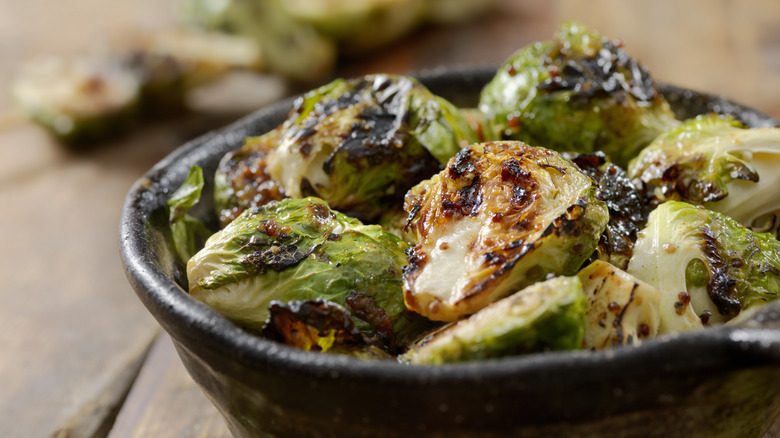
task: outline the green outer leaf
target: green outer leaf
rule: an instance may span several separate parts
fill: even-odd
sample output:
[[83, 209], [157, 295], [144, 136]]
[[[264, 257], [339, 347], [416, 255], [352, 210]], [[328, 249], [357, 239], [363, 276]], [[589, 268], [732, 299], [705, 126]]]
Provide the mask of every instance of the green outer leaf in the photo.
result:
[[768, 233], [755, 233], [729, 217], [713, 211], [707, 211], [706, 223], [716, 237], [716, 245], [725, 259], [725, 264], [728, 278], [736, 281], [734, 288], [736, 297], [741, 306], [742, 310], [776, 299], [780, 293], [780, 242], [772, 235]]
[[[228, 284], [256, 274], [262, 274], [269, 270], [280, 270], [278, 264], [271, 261], [271, 251], [288, 247], [295, 247], [296, 260], [288, 260], [293, 264], [298, 262], [304, 256], [310, 254], [327, 240], [330, 234], [338, 229], [357, 226], [358, 222], [343, 215], [332, 212], [324, 201], [314, 198], [306, 198], [269, 203], [265, 206], [245, 211], [227, 226], [209, 239], [199, 257], [213, 258], [217, 254], [218, 260], [213, 270], [198, 282], [199, 287], [206, 289], [216, 289]], [[288, 263], [282, 262], [282, 269]]]
[[200, 219], [191, 216], [187, 213], [193, 206], [199, 202], [204, 184], [202, 169], [198, 166], [192, 166], [188, 175], [183, 184], [172, 195], [166, 204], [168, 208], [168, 217], [172, 238], [176, 251], [183, 262], [188, 261], [198, 250], [212, 233]]
[[496, 302], [467, 318], [445, 328], [422, 340], [401, 357], [402, 361], [414, 364], [438, 364], [499, 357], [550, 350], [571, 350], [580, 348], [585, 330], [585, 318], [587, 304], [580, 280], [576, 277], [557, 277], [528, 287], [508, 297]]

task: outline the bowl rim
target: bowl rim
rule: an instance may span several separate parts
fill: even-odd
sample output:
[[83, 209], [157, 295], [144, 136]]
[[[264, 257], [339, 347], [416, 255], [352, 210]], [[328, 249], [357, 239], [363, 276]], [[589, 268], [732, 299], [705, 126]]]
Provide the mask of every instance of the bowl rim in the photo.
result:
[[[435, 385], [467, 381], [478, 382], [503, 379], [519, 375], [540, 377], [554, 373], [561, 383], [604, 378], [604, 368], [630, 370], [649, 361], [663, 363], [663, 373], [687, 369], [694, 363], [698, 369], [715, 369], [740, 365], [780, 364], [780, 301], [763, 306], [742, 326], [723, 326], [695, 332], [662, 336], [634, 347], [595, 351], [550, 352], [497, 359], [441, 365], [406, 365], [391, 361], [366, 361], [339, 355], [307, 352], [250, 334], [187, 294], [157, 263], [146, 232], [146, 223], [154, 209], [160, 206], [160, 198], [170, 196], [172, 183], [180, 184], [191, 166], [212, 155], [209, 151], [219, 144], [240, 141], [249, 134], [251, 124], [270, 117], [291, 106], [296, 97], [291, 97], [261, 109], [219, 130], [211, 132], [186, 143], [167, 155], [134, 184], [125, 198], [119, 225], [120, 254], [127, 277], [138, 297], [179, 347], [208, 352], [252, 368], [274, 369], [301, 376], [339, 378], [348, 378], [355, 381], [379, 381], [392, 385], [409, 383]], [[492, 76], [497, 69], [492, 66], [468, 66], [426, 70], [413, 75], [424, 83], [434, 80], [456, 81], [461, 77], [483, 78]], [[780, 124], [769, 116], [721, 97], [659, 83], [662, 92], [684, 93], [711, 99], [721, 112], [747, 112], [762, 123]], [[544, 378], [529, 380], [528, 385], [544, 385]], [[561, 369], [574, 369], [577, 373], [560, 373]]]

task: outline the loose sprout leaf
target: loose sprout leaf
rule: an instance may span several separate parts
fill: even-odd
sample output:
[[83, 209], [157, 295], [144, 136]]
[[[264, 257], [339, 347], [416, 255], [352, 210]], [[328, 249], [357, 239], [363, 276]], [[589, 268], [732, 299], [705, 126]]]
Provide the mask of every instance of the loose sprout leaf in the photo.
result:
[[202, 168], [198, 166], [192, 166], [184, 182], [171, 196], [167, 202], [170, 212], [169, 221], [173, 223], [180, 218], [184, 216], [200, 199], [204, 183]]
[[716, 324], [725, 322], [744, 310], [775, 299], [780, 291], [780, 243], [769, 233], [755, 233], [727, 216], [679, 201], [668, 201], [650, 213], [648, 223], [636, 243], [634, 255], [630, 261], [627, 272], [661, 290], [659, 334], [701, 328], [703, 324]]
[[606, 262], [597, 259], [577, 274], [582, 283], [587, 300], [586, 325], [583, 348], [588, 349], [603, 349], [629, 345], [639, 345], [646, 340], [657, 335], [660, 322], [659, 311], [661, 292], [653, 286], [635, 278], [624, 271]]
[[438, 364], [500, 357], [544, 351], [580, 349], [585, 331], [586, 300], [578, 277], [558, 277], [543, 282], [539, 282], [494, 303], [467, 318], [452, 324], [422, 339], [401, 356], [401, 361], [416, 364]]
[[404, 193], [416, 183], [434, 174], [462, 147], [477, 140], [477, 135], [457, 108], [445, 100], [432, 94], [414, 79], [401, 76], [375, 75], [346, 81], [339, 79], [307, 93], [296, 102], [286, 121], [274, 130], [260, 136], [249, 138], [241, 148], [227, 155], [221, 160], [215, 179], [215, 198], [223, 226], [235, 218], [241, 211], [289, 196], [295, 198], [314, 196], [324, 199], [335, 209], [362, 220], [376, 221], [390, 209], [400, 210]]
[[405, 243], [379, 226], [367, 225], [328, 208], [325, 202], [316, 198], [287, 199], [245, 211], [225, 228], [212, 236], [201, 251], [190, 260], [187, 267], [190, 294], [242, 326], [259, 331], [267, 319], [271, 302], [326, 300], [343, 307], [350, 312], [356, 326], [362, 333], [382, 339], [389, 350], [405, 345], [427, 327], [425, 319], [408, 314], [404, 305], [401, 283], [402, 268], [406, 264]]
[[404, 290], [407, 306], [430, 319], [452, 321], [478, 310], [495, 300], [544, 278], [549, 274], [573, 275], [594, 250], [608, 219], [606, 206], [595, 198], [595, 182], [556, 152], [515, 142], [494, 142], [473, 145], [458, 153], [443, 171], [409, 191], [404, 208], [409, 214], [406, 232], [414, 235], [417, 244], [409, 251], [409, 263], [404, 272]]
[[628, 55], [619, 42], [612, 41], [577, 23], [564, 23], [551, 41], [539, 42], [526, 46], [511, 56], [482, 91], [479, 107], [491, 122], [496, 135], [558, 150], [586, 153], [602, 150], [618, 165], [625, 166], [632, 157], [658, 135], [678, 124], [665, 98], [659, 94], [647, 69]]
[[671, 200], [677, 200], [695, 204], [703, 204], [708, 208], [734, 218], [744, 225], [758, 231], [778, 232], [777, 214], [780, 210], [780, 198], [776, 190], [780, 180], [780, 129], [774, 128], [749, 129], [729, 116], [706, 114], [687, 121], [678, 128], [659, 137], [641, 152], [631, 163], [628, 170], [631, 178], [641, 184], [647, 203], [652, 206]]
[[174, 245], [179, 256], [183, 262], [188, 261], [206, 241], [211, 232], [200, 219], [191, 216], [186, 213], [200, 200], [204, 183], [202, 169], [198, 166], [192, 166], [188, 175], [183, 184], [175, 191], [167, 202], [169, 224]]

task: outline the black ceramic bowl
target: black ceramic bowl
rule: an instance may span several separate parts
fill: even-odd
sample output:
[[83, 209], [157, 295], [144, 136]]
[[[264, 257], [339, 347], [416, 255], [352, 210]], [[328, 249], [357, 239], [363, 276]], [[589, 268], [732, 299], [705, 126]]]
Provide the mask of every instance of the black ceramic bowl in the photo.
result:
[[[120, 226], [121, 251], [128, 278], [143, 303], [172, 338], [185, 367], [222, 414], [234, 436], [335, 437], [496, 437], [513, 436], [536, 437], [622, 436], [629, 437], [734, 437], [761, 436], [780, 412], [780, 302], [771, 303], [739, 327], [722, 327], [649, 341], [639, 347], [599, 352], [583, 351], [539, 354], [496, 360], [444, 366], [409, 366], [391, 363], [366, 362], [340, 356], [303, 352], [248, 334], [192, 298], [182, 288], [181, 264], [177, 263], [164, 226], [154, 219], [172, 192], [183, 182], [191, 165], [201, 165], [209, 178], [223, 154], [239, 146], [246, 135], [256, 135], [275, 127], [285, 116], [292, 103], [290, 99], [258, 112], [222, 130], [197, 139], [176, 150], [138, 181], [126, 198]], [[728, 100], [664, 85], [661, 89], [681, 117], [712, 111], [732, 114], [752, 126], [774, 126], [776, 120]], [[480, 88], [493, 76], [493, 69], [462, 69], [424, 72], [418, 76], [433, 91], [460, 105], [475, 105]], [[207, 191], [196, 213], [214, 224], [210, 191], [211, 180], [207, 180]]]

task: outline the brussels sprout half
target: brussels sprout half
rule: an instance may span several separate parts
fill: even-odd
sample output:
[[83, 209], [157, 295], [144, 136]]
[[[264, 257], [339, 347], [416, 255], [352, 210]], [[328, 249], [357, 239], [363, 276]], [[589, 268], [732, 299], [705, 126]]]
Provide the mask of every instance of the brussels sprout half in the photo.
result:
[[28, 116], [52, 133], [58, 140], [67, 145], [77, 146], [101, 140], [124, 130], [138, 117], [142, 79], [114, 58], [85, 57], [76, 59], [44, 58], [36, 60], [24, 66], [13, 80], [11, 86], [11, 93], [17, 103]]
[[586, 267], [577, 274], [582, 283], [587, 300], [586, 324], [583, 348], [590, 349], [602, 349], [628, 345], [640, 345], [644, 340], [657, 336], [660, 323], [659, 311], [661, 292], [654, 287], [634, 277], [606, 262], [597, 260]]
[[280, 184], [270, 176], [267, 167], [267, 157], [277, 145], [281, 134], [281, 127], [260, 136], [246, 138], [242, 147], [227, 154], [220, 161], [215, 175], [214, 188], [215, 207], [218, 213], [221, 226], [224, 227], [244, 211], [249, 208], [262, 206], [270, 202], [287, 198], [286, 194]]
[[544, 278], [551, 273], [563, 275], [573, 275], [593, 252], [609, 218], [606, 206], [595, 198], [595, 182], [572, 163], [553, 151], [516, 142], [492, 142], [473, 145], [459, 152], [443, 171], [409, 191], [404, 206], [409, 215], [406, 231], [412, 234], [417, 244], [409, 252], [409, 263], [404, 272], [404, 295], [408, 307], [432, 320], [453, 321], [464, 315], [473, 313], [495, 300]]
[[283, 200], [245, 211], [226, 227], [209, 238], [204, 248], [189, 261], [187, 268], [190, 294], [241, 326], [261, 331], [269, 315], [269, 305], [274, 300], [282, 302], [320, 300], [330, 301], [345, 308], [352, 314], [356, 326], [362, 333], [381, 336], [388, 346], [402, 345], [416, 335], [417, 327], [404, 306], [401, 284], [401, 271], [406, 262], [404, 242], [378, 226], [364, 226], [358, 221], [330, 209], [324, 201], [314, 198]]
[[585, 328], [586, 300], [578, 277], [558, 277], [543, 282], [537, 283], [492, 304], [467, 318], [437, 331], [418, 342], [399, 358], [403, 362], [415, 364], [438, 364], [508, 356], [543, 351], [580, 349]]
[[296, 102], [287, 120], [282, 126], [282, 134], [277, 148], [266, 157], [268, 172], [281, 186], [289, 197], [315, 196], [326, 200], [332, 208], [363, 220], [374, 220], [387, 210], [400, 206], [405, 192], [416, 183], [438, 172], [446, 161], [464, 146], [477, 140], [476, 134], [452, 104], [432, 94], [414, 79], [402, 76], [374, 75], [351, 80], [338, 80], [306, 94]]
[[647, 226], [640, 234], [627, 270], [629, 274], [656, 287], [661, 291], [659, 333], [699, 329], [702, 325], [726, 322], [744, 310], [775, 299], [780, 291], [780, 242], [768, 233], [754, 233], [727, 216], [679, 201], [670, 201], [661, 205], [650, 214]]
[[479, 106], [491, 122], [496, 135], [558, 150], [586, 153], [602, 150], [617, 164], [623, 166], [658, 135], [678, 124], [667, 102], [658, 92], [648, 70], [624, 51], [620, 42], [609, 40], [577, 23], [564, 23], [552, 41], [534, 43], [516, 52], [499, 70], [494, 78], [483, 89]]
[[643, 150], [631, 163], [628, 169], [629, 174], [642, 188], [648, 203], [653, 206], [665, 201], [676, 200], [705, 205], [709, 209], [728, 215], [748, 227], [760, 232], [777, 232], [780, 225], [780, 197], [777, 190], [780, 178], [780, 128], [747, 129], [743, 124], [728, 116], [708, 114], [699, 116], [684, 123], [678, 128], [659, 137]]

